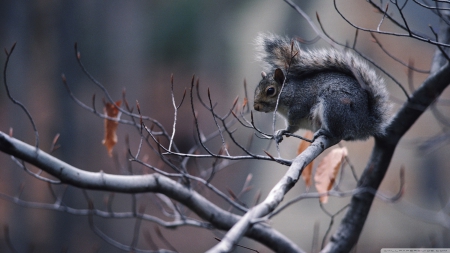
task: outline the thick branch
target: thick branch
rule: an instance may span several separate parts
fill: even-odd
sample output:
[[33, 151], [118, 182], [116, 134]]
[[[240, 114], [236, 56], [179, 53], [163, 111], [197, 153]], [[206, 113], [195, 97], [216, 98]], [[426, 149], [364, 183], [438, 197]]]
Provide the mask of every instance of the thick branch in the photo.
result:
[[[283, 177], [272, 189], [264, 201], [251, 209], [233, 226], [219, 244], [208, 251], [209, 253], [226, 252], [230, 252], [248, 230], [257, 225], [256, 221], [273, 212], [283, 199], [285, 195], [297, 182], [305, 166], [307, 165], [327, 148], [337, 143], [340, 140], [333, 140], [329, 139], [324, 136], [319, 136], [306, 150], [296, 157], [289, 169]], [[295, 252], [293, 251], [282, 251], [285, 252]]]
[[[81, 170], [66, 163], [40, 150], [21, 141], [11, 137], [0, 131], [0, 151], [4, 152], [24, 161], [34, 165], [57, 178], [63, 183], [82, 188], [87, 189], [126, 193], [141, 193], [150, 192], [161, 193], [181, 203], [189, 208], [193, 211], [200, 217], [209, 222], [218, 229], [228, 230], [239, 220], [240, 216], [235, 215], [220, 208], [209, 201], [195, 191], [165, 176], [158, 174], [136, 175], [114, 175], [101, 172], [92, 172]], [[277, 231], [261, 224], [255, 224], [245, 235], [265, 245], [276, 252], [300, 252], [297, 246]]]

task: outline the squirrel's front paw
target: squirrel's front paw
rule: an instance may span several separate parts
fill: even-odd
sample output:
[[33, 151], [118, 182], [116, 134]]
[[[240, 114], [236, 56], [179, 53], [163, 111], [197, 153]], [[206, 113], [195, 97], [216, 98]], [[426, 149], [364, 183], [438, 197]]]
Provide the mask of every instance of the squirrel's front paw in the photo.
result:
[[321, 129], [320, 129], [314, 133], [312, 141], [313, 143], [318, 137], [323, 135], [329, 137], [330, 135], [330, 134], [327, 130]]
[[283, 129], [284, 130], [280, 130], [276, 131], [275, 135], [273, 136], [276, 143], [279, 144], [283, 139], [283, 135], [288, 132], [287, 130]]
[[314, 133], [312, 141], [313, 142], [320, 136], [324, 136], [330, 139], [335, 139], [336, 137], [332, 135], [329, 131], [321, 128], [322, 129], [320, 129]]

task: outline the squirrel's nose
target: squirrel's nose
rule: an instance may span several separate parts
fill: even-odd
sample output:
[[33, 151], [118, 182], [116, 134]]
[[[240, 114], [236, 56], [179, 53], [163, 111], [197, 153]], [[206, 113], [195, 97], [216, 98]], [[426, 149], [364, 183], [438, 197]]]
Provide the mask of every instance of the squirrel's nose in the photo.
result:
[[254, 108], [256, 111], [260, 111], [260, 105], [256, 103], [254, 103]]

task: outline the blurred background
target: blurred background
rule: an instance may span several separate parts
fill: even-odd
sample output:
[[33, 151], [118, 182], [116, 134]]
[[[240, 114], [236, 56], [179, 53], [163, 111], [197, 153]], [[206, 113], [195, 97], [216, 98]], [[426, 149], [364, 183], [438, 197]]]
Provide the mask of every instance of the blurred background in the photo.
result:
[[[61, 146], [53, 155], [83, 170], [120, 173], [120, 164], [126, 164], [125, 136], [130, 135], [130, 145], [135, 151], [139, 140], [135, 129], [127, 126], [118, 126], [119, 143], [114, 149], [116, 159], [110, 158], [101, 142], [103, 138], [103, 120], [81, 108], [71, 99], [61, 80], [63, 72], [73, 93], [89, 106], [96, 93], [96, 109], [102, 110], [104, 95], [82, 72], [76, 62], [74, 47], [76, 41], [83, 62], [92, 75], [106, 87], [113, 98], [119, 100], [124, 90], [131, 106], [138, 100], [142, 113], [160, 121], [169, 131], [172, 127], [173, 113], [170, 89], [170, 75], [174, 75], [175, 98], [179, 102], [194, 73], [200, 81], [200, 92], [205, 98], [208, 86], [219, 113], [226, 113], [238, 95], [241, 103], [245, 95], [243, 83], [246, 79], [250, 106], [253, 102], [253, 91], [260, 78], [261, 64], [255, 60], [254, 38], [262, 31], [312, 40], [316, 36], [306, 21], [283, 1], [201, 1], [50, 1], [46, 0], [28, 1], [2, 0], [0, 4], [0, 47], [8, 49], [17, 42], [7, 70], [8, 83], [12, 96], [28, 108], [36, 123], [42, 149], [48, 151], [56, 134], [61, 134], [58, 142]], [[406, 168], [406, 189], [399, 203], [390, 204], [377, 199], [374, 203], [355, 252], [379, 252], [381, 248], [398, 247], [450, 247], [449, 218], [444, 219], [445, 224], [435, 224], [435, 214], [445, 206], [449, 199], [448, 181], [450, 177], [448, 134], [432, 113], [426, 112], [400, 142], [386, 177], [380, 189], [388, 197], [398, 192], [400, 167]], [[0, 227], [8, 226], [11, 241], [18, 252], [121, 252], [104, 242], [89, 229], [87, 217], [46, 210], [22, 207], [0, 198]], [[315, 225], [320, 244], [331, 220], [321, 209], [318, 199], [300, 201], [273, 219], [271, 225], [309, 252], [313, 247]], [[249, 172], [253, 175], [253, 189], [243, 197], [251, 204], [260, 189], [263, 199], [288, 168], [273, 163], [245, 161], [233, 164], [221, 171], [212, 182], [225, 192], [227, 188], [239, 192]], [[47, 184], [33, 178], [24, 172], [5, 154], [0, 154], [0, 192], [34, 202], [53, 202]], [[342, 19], [329, 1], [297, 1], [298, 5], [316, 22], [317, 11], [327, 32], [340, 43], [353, 43], [355, 30]], [[413, 61], [417, 69], [429, 70], [435, 47], [408, 38], [376, 36], [389, 51], [404, 62]], [[24, 112], [9, 100], [3, 84], [0, 89], [0, 131], [7, 132], [12, 128], [14, 137], [34, 145], [34, 132]], [[222, 233], [190, 228], [182, 228], [175, 230], [161, 229], [163, 233], [180, 252], [202, 252], [213, 246]], [[386, 56], [366, 33], [359, 33], [356, 48], [375, 61], [406, 87], [408, 83], [406, 68]], [[375, 29], [382, 18], [368, 3], [360, 1], [337, 1], [342, 14], [359, 26]], [[403, 11], [409, 26], [432, 37], [428, 24], [438, 30], [437, 16], [413, 3], [408, 3]], [[179, 114], [176, 141], [182, 151], [186, 151], [194, 144], [193, 121], [189, 105], [186, 101]], [[124, 244], [131, 242], [134, 220], [105, 220], [96, 218], [99, 227], [111, 237]], [[363, 142], [344, 142], [357, 175], [361, 175], [371, 151], [373, 140]], [[88, 208], [81, 190], [69, 187], [63, 202], [73, 207]], [[392, 80], [385, 78], [396, 110], [406, 97]], [[281, 144], [283, 158], [291, 159], [296, 156], [298, 140], [289, 138]], [[207, 111], [199, 109], [201, 129], [206, 133], [214, 131], [214, 123]], [[324, 207], [331, 213], [335, 213], [347, 204], [350, 198], [332, 199]], [[117, 194], [114, 206], [115, 210], [130, 210], [130, 196]], [[272, 116], [254, 113], [257, 126], [270, 132]], [[449, 94], [446, 90], [436, 108], [448, 119]], [[261, 155], [268, 145], [267, 141], [255, 140], [252, 150]], [[287, 196], [286, 201], [305, 191], [304, 183], [300, 182]], [[265, 253], [268, 249], [249, 240], [242, 240], [243, 245]], [[415, 72], [411, 84], [417, 88], [428, 75]], [[0, 232], [0, 252], [9, 252], [3, 228]], [[386, 20], [380, 28], [395, 32], [403, 32]], [[253, 133], [237, 127], [239, 136], [246, 141]], [[88, 191], [101, 205], [105, 193]], [[343, 185], [344, 190], [352, 189], [357, 184], [350, 180]], [[304, 48], [327, 47], [326, 43], [320, 41]], [[143, 230], [153, 231], [154, 224], [143, 222]], [[333, 232], [345, 212], [335, 216]], [[149, 249], [144, 239], [140, 240], [139, 247]], [[3, 52], [0, 56], [1, 67], [7, 58]], [[284, 126], [283, 120], [278, 119], [279, 128]], [[62, 191], [60, 187], [55, 187], [57, 193]], [[346, 176], [351, 174], [347, 167]], [[273, 146], [268, 151], [275, 152]]]

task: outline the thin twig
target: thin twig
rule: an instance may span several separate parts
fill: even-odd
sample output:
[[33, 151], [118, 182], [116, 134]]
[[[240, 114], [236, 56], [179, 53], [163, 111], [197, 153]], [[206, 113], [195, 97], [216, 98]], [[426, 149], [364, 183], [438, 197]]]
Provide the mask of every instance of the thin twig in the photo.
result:
[[[379, 70], [382, 72], [393, 81], [394, 81], [403, 92], [408, 99], [409, 99], [409, 95], [408, 93], [401, 83], [397, 80], [389, 73], [384, 69], [373, 61], [361, 53], [357, 50], [354, 50], [354, 52], [367, 61], [374, 66]], [[335, 44], [348, 48], [350, 48], [348, 46], [338, 42], [334, 40], [331, 36], [327, 34], [322, 24], [318, 15], [317, 14], [317, 18], [320, 26], [325, 35], [329, 38], [334, 41]]]
[[7, 56], [4, 67], [3, 72], [3, 81], [8, 98], [15, 104], [19, 106], [24, 111], [32, 125], [35, 135], [35, 145], [37, 151], [39, 148], [39, 136], [37, 128], [35, 123], [30, 113], [23, 103], [13, 98], [10, 92], [7, 82], [7, 70], [8, 64], [10, 60], [11, 55], [15, 48], [16, 44], [15, 42], [11, 48], [10, 47], [9, 53], [5, 48], [4, 50]]
[[[219, 125], [215, 116], [214, 109], [212, 105], [212, 101], [209, 87], [207, 91], [208, 97], [208, 98], [210, 106], [210, 110], [212, 114], [214, 122], [215, 122], [217, 128], [222, 141], [222, 145], [223, 149], [227, 155], [227, 156], [231, 156], [230, 155], [226, 146], [225, 140], [223, 136], [222, 131]], [[237, 101], [237, 97], [234, 104], [235, 105]]]
[[[424, 36], [419, 35], [415, 32], [411, 32], [408, 28], [400, 25], [399, 26], [403, 28], [409, 32], [407, 34], [403, 33], [388, 32], [384, 31], [379, 31], [371, 29], [361, 27], [356, 25], [346, 18], [344, 14], [337, 8], [336, 0], [333, 0], [335, 8], [335, 9], [338, 13], [348, 24], [357, 29], [368, 32], [372, 32], [382, 34], [401, 37], [410, 37], [412, 38], [420, 41], [429, 43], [433, 45], [438, 45], [446, 47], [450, 47], [450, 45], [436, 41]], [[383, 10], [379, 12], [383, 13]]]
[[407, 32], [408, 32], [409, 36], [412, 36], [412, 33], [409, 27], [408, 22], [407, 22], [405, 17], [403, 13], [403, 10], [406, 5], [408, 1], [404, 1], [404, 3], [402, 7], [401, 8], [398, 4], [398, 1], [395, 1], [395, 4], [399, 12], [402, 19]]
[[320, 202], [319, 201], [321, 209], [330, 217], [330, 222], [328, 227], [323, 237], [322, 244], [321, 243], [321, 248], [324, 248], [325, 244], [327, 238], [329, 233], [330, 233], [332, 226], [333, 226], [335, 217], [343, 211], [348, 208], [349, 204], [346, 205], [339, 210], [334, 214], [331, 214], [326, 211], [322, 203]]
[[18, 253], [18, 251], [17, 251], [12, 243], [10, 236], [9, 230], [9, 226], [8, 225], [4, 225], [4, 235], [6, 243], [9, 249], [10, 250], [14, 253]]
[[38, 179], [45, 182], [52, 184], [61, 184], [61, 181], [57, 180], [53, 180], [42, 176], [39, 174], [43, 171], [41, 169], [39, 173], [35, 173], [33, 171], [29, 170], [27, 166], [25, 165], [24, 161], [22, 161], [13, 156], [11, 156], [11, 159], [20, 167], [29, 174]]
[[[380, 31], [380, 28], [387, 14], [388, 9], [389, 5], [390, 4], [387, 4], [385, 10], [381, 19], [380, 22], [377, 27], [377, 31]], [[358, 32], [358, 29], [357, 30]]]
[[169, 148], [167, 149], [171, 150], [172, 149], [173, 141], [175, 136], [177, 120], [178, 109], [179, 109], [183, 102], [186, 94], [186, 88], [183, 95], [183, 96], [179, 105], [176, 105], [173, 86], [174, 81], [173, 76], [173, 74], [172, 73], [170, 83], [171, 81], [171, 92], [172, 102], [174, 110], [174, 118], [173, 123], [172, 134], [170, 138]]
[[332, 45], [335, 43], [331, 40], [320, 31], [309, 16], [299, 7], [290, 0], [284, 0], [284, 1], [300, 14], [308, 23], [309, 25], [319, 37], [329, 44]]
[[374, 41], [380, 48], [384, 53], [397, 62], [406, 67], [416, 72], [425, 74], [429, 74], [431, 72], [428, 70], [423, 70], [415, 68], [414, 67], [413, 65], [409, 64], [404, 62], [387, 51], [387, 50], [381, 43], [375, 35], [374, 33], [370, 33]]

